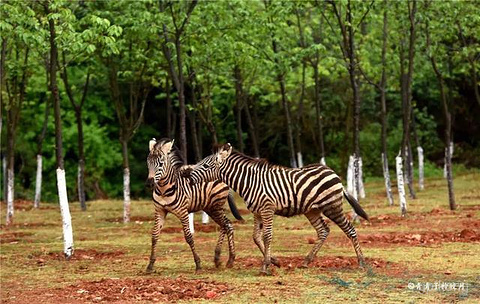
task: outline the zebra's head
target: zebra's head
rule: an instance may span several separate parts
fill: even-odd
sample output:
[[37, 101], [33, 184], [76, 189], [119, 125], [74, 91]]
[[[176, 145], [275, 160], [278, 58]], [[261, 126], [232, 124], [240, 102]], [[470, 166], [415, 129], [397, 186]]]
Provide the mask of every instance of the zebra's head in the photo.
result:
[[230, 155], [232, 151], [232, 146], [228, 143], [219, 147], [217, 151], [213, 154], [206, 157], [195, 165], [185, 166], [181, 168], [182, 176], [189, 178], [191, 183], [195, 184], [203, 182], [207, 182], [221, 179], [220, 172], [220, 167]]
[[149, 143], [149, 148], [150, 152], [147, 158], [148, 176], [146, 184], [152, 187], [159, 180], [163, 177], [168, 174], [168, 168], [170, 167], [171, 161], [169, 157], [169, 154], [173, 148], [174, 140], [167, 139], [163, 139], [158, 142], [154, 137]]

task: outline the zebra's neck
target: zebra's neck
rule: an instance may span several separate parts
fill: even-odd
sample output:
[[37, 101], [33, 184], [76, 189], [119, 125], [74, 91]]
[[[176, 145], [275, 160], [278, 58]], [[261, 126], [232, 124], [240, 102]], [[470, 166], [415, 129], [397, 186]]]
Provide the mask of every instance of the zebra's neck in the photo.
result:
[[[233, 152], [221, 166], [220, 164], [220, 176], [223, 182], [227, 184], [230, 188], [236, 192], [241, 196], [245, 198], [246, 193], [248, 189], [252, 186], [253, 180], [252, 181], [253, 174], [259, 174], [258, 170], [263, 166], [267, 164], [265, 160], [261, 160], [252, 158], [237, 152]], [[256, 178], [260, 178], [258, 175]]]

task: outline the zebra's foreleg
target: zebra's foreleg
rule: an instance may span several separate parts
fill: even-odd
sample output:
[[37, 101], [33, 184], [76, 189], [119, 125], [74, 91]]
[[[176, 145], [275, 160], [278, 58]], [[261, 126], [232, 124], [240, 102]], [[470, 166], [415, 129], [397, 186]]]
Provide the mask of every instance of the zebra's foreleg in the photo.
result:
[[274, 211], [269, 209], [263, 211], [261, 215], [262, 219], [263, 227], [263, 240], [265, 248], [264, 261], [261, 270], [261, 274], [269, 274], [268, 270], [271, 263], [271, 243], [273, 235], [273, 231], [272, 231]]
[[162, 209], [159, 209], [155, 211], [155, 216], [154, 225], [152, 229], [152, 240], [151, 251], [150, 260], [146, 270], [147, 273], [151, 273], [153, 271], [153, 267], [156, 259], [156, 246], [159, 236], [160, 232], [163, 227], [165, 220], [166, 215], [166, 211]]
[[178, 217], [181, 221], [184, 233], [184, 236], [186, 241], [190, 247], [194, 258], [194, 260], [196, 267], [196, 271], [202, 270], [201, 269], [201, 261], [199, 256], [196, 252], [194, 242], [193, 236], [189, 228], [188, 212], [186, 212], [180, 216]]
[[305, 214], [305, 215], [309, 221], [315, 229], [317, 233], [317, 239], [313, 247], [310, 252], [306, 257], [301, 267], [306, 268], [312, 261], [322, 246], [330, 231], [328, 226], [321, 216], [321, 212], [317, 209], [313, 209]]
[[365, 267], [366, 265], [365, 260], [362, 253], [357, 236], [356, 231], [352, 224], [346, 219], [344, 215], [341, 206], [340, 208], [332, 209], [323, 212], [326, 216], [338, 225], [351, 241], [356, 253], [358, 261], [360, 267]]
[[[260, 250], [263, 256], [265, 257], [265, 249], [263, 241], [263, 234], [262, 229], [263, 231], [263, 225], [261, 216], [257, 214], [254, 214], [254, 224], [253, 239], [255, 243]], [[271, 262], [274, 266], [280, 267], [280, 263], [279, 263], [277, 258], [272, 256], [271, 258]]]

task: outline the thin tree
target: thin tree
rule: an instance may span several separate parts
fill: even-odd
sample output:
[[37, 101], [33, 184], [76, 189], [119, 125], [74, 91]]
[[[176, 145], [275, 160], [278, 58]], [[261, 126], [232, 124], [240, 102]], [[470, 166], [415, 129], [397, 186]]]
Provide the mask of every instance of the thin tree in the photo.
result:
[[440, 96], [442, 103], [442, 107], [444, 115], [445, 123], [444, 137], [445, 143], [445, 165], [447, 174], [447, 178], [449, 201], [449, 205], [451, 210], [455, 210], [457, 208], [455, 200], [453, 185], [452, 160], [451, 149], [450, 147], [453, 145], [451, 131], [452, 121], [447, 98], [446, 89], [445, 78], [439, 68], [435, 54], [431, 49], [430, 31], [429, 27], [429, 23], [427, 20], [426, 27], [427, 53], [433, 69], [437, 79], [440, 91]]
[[387, 60], [386, 58], [388, 46], [388, 2], [384, 0], [383, 15], [382, 40], [381, 63], [381, 76], [378, 84], [370, 80], [359, 65], [360, 71], [369, 84], [373, 85], [380, 93], [381, 117], [381, 127], [382, 165], [383, 172], [386, 192], [388, 201], [390, 206], [394, 204], [389, 170], [387, 150], [387, 106], [386, 102], [387, 82]]
[[83, 90], [80, 101], [77, 102], [73, 91], [69, 81], [67, 65], [65, 56], [65, 52], [62, 52], [62, 66], [61, 75], [65, 88], [68, 98], [74, 109], [75, 113], [77, 127], [78, 153], [78, 170], [77, 183], [78, 197], [81, 207], [82, 211], [86, 211], [87, 207], [86, 205], [85, 190], [85, 163], [84, 140], [83, 127], [82, 112], [83, 108], [87, 95], [90, 77], [90, 71], [88, 71], [85, 82], [83, 86]]
[[[182, 46], [181, 39], [193, 11], [197, 4], [197, 0], [190, 2], [186, 11], [183, 20], [177, 20], [177, 17], [173, 9], [173, 3], [170, 2], [166, 4], [164, 1], [160, 1], [159, 8], [162, 14], [166, 13], [167, 9], [169, 10], [174, 28], [173, 41], [169, 36], [169, 30], [166, 23], [162, 23], [162, 30], [159, 34], [162, 41], [162, 50], [169, 67], [168, 72], [177, 91], [179, 102], [179, 114], [180, 148], [183, 158], [187, 161], [187, 148], [186, 125], [185, 87], [183, 58], [182, 53]], [[173, 42], [175, 53], [175, 57], [172, 53], [170, 46]], [[175, 58], [177, 62], [173, 62]]]
[[145, 68], [146, 62], [144, 62], [143, 67], [135, 79], [130, 81], [128, 88], [129, 96], [128, 109], [125, 104], [122, 93], [120, 89], [120, 85], [118, 77], [118, 69], [116, 61], [112, 57], [108, 60], [109, 70], [109, 83], [112, 100], [116, 111], [120, 129], [119, 139], [122, 147], [123, 183], [124, 204], [123, 221], [126, 223], [130, 221], [130, 167], [128, 151], [128, 145], [137, 130], [143, 121], [143, 115], [148, 93], [150, 90], [150, 85], [144, 83], [142, 79]]
[[[333, 8], [334, 13], [341, 31], [342, 39], [340, 43], [340, 47], [342, 51], [343, 58], [345, 62], [348, 72], [353, 95], [352, 101], [353, 113], [353, 145], [354, 155], [353, 159], [354, 181], [354, 193], [360, 193], [360, 165], [359, 167], [360, 153], [359, 137], [360, 127], [360, 106], [361, 102], [358, 79], [358, 60], [356, 54], [356, 47], [354, 37], [355, 31], [354, 29], [352, 9], [350, 0], [348, 0], [346, 10], [346, 16], [344, 20], [342, 15], [335, 1], [329, 1]], [[373, 0], [358, 23], [360, 25], [369, 12], [373, 4]]]
[[[36, 180], [35, 187], [34, 208], [39, 208], [41, 197], [42, 181], [43, 153], [43, 144], [46, 134], [48, 123], [48, 119], [50, 111], [50, 104], [48, 99], [46, 99], [45, 104], [45, 110], [44, 119], [43, 123], [42, 130], [38, 136], [37, 141], [37, 156], [36, 154], [37, 162]], [[45, 98], [47, 94], [41, 93], [40, 100], [39, 104], [41, 104]], [[48, 72], [47, 75], [47, 87], [49, 82], [48, 78]], [[45, 69], [48, 71], [48, 64]]]
[[51, 13], [48, 1], [45, 5], [45, 12], [48, 18], [49, 29], [50, 55], [49, 62], [50, 88], [53, 100], [55, 123], [55, 136], [56, 158], [57, 171], [56, 169], [58, 194], [63, 225], [64, 249], [65, 258], [69, 259], [72, 256], [74, 248], [71, 218], [68, 202], [64, 165], [63, 154], [62, 131], [61, 120], [60, 99], [57, 81], [57, 74], [58, 50], [56, 42], [56, 37], [55, 18], [51, 14]]
[[[404, 48], [402, 42], [400, 49], [400, 70], [401, 74], [400, 78], [401, 84], [401, 92], [403, 115], [403, 131], [401, 149], [401, 156], [404, 163], [404, 168], [406, 168], [406, 174], [407, 184], [409, 189], [410, 197], [414, 199], [416, 198], [415, 192], [413, 186], [413, 177], [412, 158], [413, 158], [411, 150], [410, 137], [412, 89], [412, 83], [414, 66], [416, 33], [416, 20], [417, 4], [416, 0], [412, 0], [407, 3], [409, 18], [409, 24], [410, 24], [408, 37], [409, 41], [408, 46], [408, 58], [405, 58]], [[408, 66], [405, 68], [405, 60], [408, 59]]]
[[[20, 70], [21, 71], [19, 75], [13, 75], [11, 81], [7, 81], [7, 94], [9, 97], [9, 103], [7, 109], [7, 154], [7, 190], [6, 194], [7, 200], [7, 204], [6, 225], [10, 225], [13, 221], [14, 209], [14, 174], [15, 152], [15, 145], [16, 133], [23, 102], [24, 101], [28, 78], [27, 74], [28, 72], [29, 48], [26, 48], [25, 52], [23, 55], [23, 63]], [[22, 56], [21, 52], [18, 49], [13, 51], [16, 55], [15, 61], [21, 59], [17, 57]]]
[[[292, 119], [291, 120], [290, 105], [287, 95], [285, 81], [285, 76], [286, 72], [282, 70], [278, 57], [279, 51], [278, 43], [278, 39], [273, 31], [271, 31], [270, 34], [272, 50], [274, 55], [273, 61], [277, 70], [276, 80], [280, 88], [281, 103], [283, 108], [286, 121], [287, 135], [287, 140], [290, 157], [290, 163], [291, 167], [297, 167], [297, 162], [295, 154], [295, 148], [293, 140]], [[265, 7], [267, 12], [271, 3], [269, 0], [264, 0]], [[268, 20], [270, 24], [274, 23], [273, 17], [269, 15]]]

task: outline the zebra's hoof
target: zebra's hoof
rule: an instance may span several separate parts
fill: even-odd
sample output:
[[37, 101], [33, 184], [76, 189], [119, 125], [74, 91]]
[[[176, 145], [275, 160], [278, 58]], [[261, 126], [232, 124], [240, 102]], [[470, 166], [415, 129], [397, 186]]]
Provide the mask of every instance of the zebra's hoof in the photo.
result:
[[271, 257], [271, 263], [275, 266], [280, 268], [281, 266], [280, 262], [278, 261], [276, 257]]
[[234, 263], [234, 262], [232, 259], [230, 262], [230, 259], [227, 263], [226, 267], [228, 268], [232, 268]]
[[367, 269], [368, 268], [368, 264], [366, 263], [364, 259], [362, 259], [358, 261], [359, 263], [359, 268], [363, 269]]
[[154, 272], [153, 267], [148, 266], [145, 271], [146, 274], [152, 274]]
[[215, 266], [217, 269], [221, 267], [221, 263], [220, 260], [215, 260], [214, 262]]

